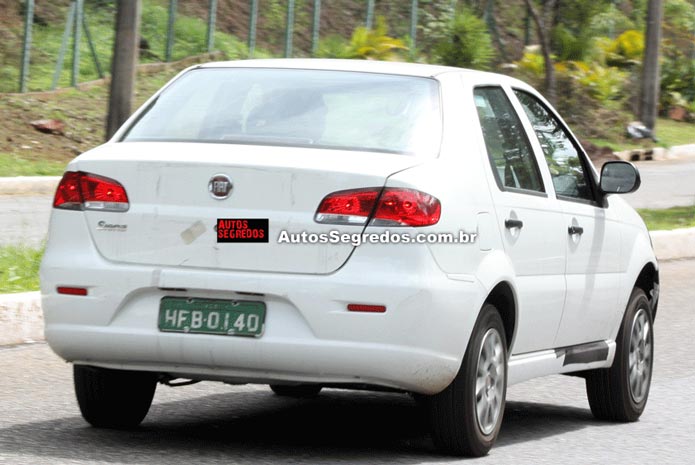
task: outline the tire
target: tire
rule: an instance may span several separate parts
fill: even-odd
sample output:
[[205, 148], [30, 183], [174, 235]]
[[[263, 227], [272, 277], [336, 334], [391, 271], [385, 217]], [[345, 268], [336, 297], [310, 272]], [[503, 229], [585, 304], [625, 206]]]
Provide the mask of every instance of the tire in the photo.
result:
[[[505, 332], [502, 320], [498, 311], [492, 304], [485, 304], [482, 309], [474, 328], [460, 369], [456, 377], [444, 391], [432, 396], [425, 396], [423, 400], [426, 414], [429, 420], [433, 442], [440, 451], [453, 455], [478, 457], [486, 455], [494, 444], [501, 426], [505, 406], [507, 379], [507, 349]], [[487, 376], [478, 376], [480, 362], [484, 363], [487, 358], [493, 371], [486, 371]], [[476, 386], [481, 383], [479, 397], [476, 393]], [[492, 406], [490, 410], [484, 409], [485, 405]]]
[[597, 419], [610, 421], [625, 422], [636, 422], [643, 412], [647, 402], [653, 369], [653, 352], [654, 348], [653, 323], [648, 300], [643, 290], [635, 288], [629, 300], [616, 342], [616, 352], [613, 364], [609, 369], [590, 370], [586, 376], [586, 387], [588, 399], [592, 413]]
[[84, 419], [94, 427], [105, 428], [124, 429], [133, 428], [139, 425], [148, 413], [153, 398], [157, 383], [157, 375], [145, 372], [114, 370], [79, 365], [75, 365], [73, 371], [75, 391], [80, 410]]
[[276, 395], [284, 397], [303, 398], [309, 398], [316, 397], [322, 389], [321, 385], [310, 384], [288, 385], [279, 385], [271, 384], [270, 388]]

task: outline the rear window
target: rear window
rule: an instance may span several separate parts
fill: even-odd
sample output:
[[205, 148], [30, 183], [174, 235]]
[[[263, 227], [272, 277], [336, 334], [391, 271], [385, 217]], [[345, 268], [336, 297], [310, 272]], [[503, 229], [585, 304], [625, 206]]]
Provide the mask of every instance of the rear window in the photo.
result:
[[432, 156], [438, 152], [441, 136], [441, 116], [438, 82], [429, 78], [354, 72], [276, 69], [207, 68], [190, 71], [178, 79], [161, 94], [129, 129], [122, 141], [171, 141], [294, 146], [384, 152], [409, 155]]

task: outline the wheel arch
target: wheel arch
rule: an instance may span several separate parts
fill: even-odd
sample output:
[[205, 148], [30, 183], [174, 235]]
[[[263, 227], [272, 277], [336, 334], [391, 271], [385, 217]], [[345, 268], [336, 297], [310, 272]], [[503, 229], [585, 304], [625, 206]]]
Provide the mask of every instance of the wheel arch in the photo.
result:
[[516, 293], [510, 282], [506, 281], [501, 281], [494, 286], [485, 299], [484, 304], [488, 303], [494, 305], [497, 309], [502, 319], [506, 335], [506, 340], [509, 354], [516, 335], [516, 330], [518, 318], [518, 309]]
[[498, 310], [502, 318], [506, 334], [508, 353], [511, 354], [518, 326], [518, 317], [519, 301], [515, 284], [515, 271], [509, 256], [505, 254], [503, 250], [498, 249], [488, 253], [479, 265], [475, 274], [486, 293], [478, 308], [478, 313], [486, 303], [492, 303]]
[[642, 289], [645, 293], [649, 301], [651, 314], [653, 320], [655, 319], [657, 310], [659, 295], [659, 273], [655, 263], [647, 262], [642, 268], [635, 281], [633, 288], [636, 287]]

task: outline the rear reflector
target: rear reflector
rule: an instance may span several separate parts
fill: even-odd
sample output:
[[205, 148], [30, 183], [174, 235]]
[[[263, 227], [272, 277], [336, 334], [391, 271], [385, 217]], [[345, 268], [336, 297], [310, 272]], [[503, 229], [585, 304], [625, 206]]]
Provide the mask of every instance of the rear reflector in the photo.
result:
[[57, 292], [60, 294], [80, 296], [86, 296], [87, 294], [87, 289], [85, 288], [71, 287], [57, 287]]
[[319, 223], [354, 225], [365, 225], [371, 219], [370, 225], [377, 226], [413, 226], [417, 227], [434, 225], [439, 221], [441, 213], [441, 205], [438, 198], [417, 190], [401, 188], [374, 188], [366, 188], [335, 192], [325, 197], [320, 204], [314, 219]]
[[66, 172], [58, 185], [53, 204], [54, 208], [77, 210], [117, 211], [118, 212], [127, 211], [129, 207], [129, 201], [124, 187], [115, 180], [97, 175], [83, 172]]
[[382, 305], [375, 305], [353, 304], [348, 304], [347, 308], [349, 311], [358, 312], [379, 313], [383, 313], [386, 311], [386, 307]]

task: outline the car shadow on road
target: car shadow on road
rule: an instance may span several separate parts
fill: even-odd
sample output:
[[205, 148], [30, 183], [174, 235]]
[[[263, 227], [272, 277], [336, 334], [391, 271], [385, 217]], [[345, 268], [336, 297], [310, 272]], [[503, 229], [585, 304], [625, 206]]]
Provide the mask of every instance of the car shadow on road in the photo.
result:
[[[142, 426], [134, 431], [101, 430], [89, 427], [79, 416], [22, 424], [0, 429], [0, 456], [7, 454], [48, 458], [58, 462], [72, 460], [158, 464], [185, 463], [356, 463], [413, 463], [451, 461], [451, 457], [437, 454], [427, 434], [421, 411], [410, 397], [406, 395], [328, 390], [315, 399], [295, 399], [281, 398], [264, 389], [246, 392], [210, 395], [197, 398], [155, 404]], [[596, 424], [587, 409], [526, 402], [509, 402], [504, 422], [496, 447], [505, 447], [516, 443], [536, 440], [587, 427]]]

